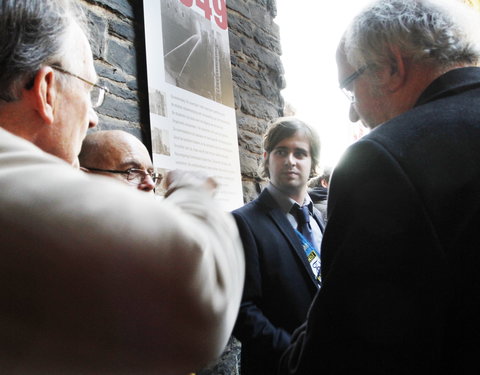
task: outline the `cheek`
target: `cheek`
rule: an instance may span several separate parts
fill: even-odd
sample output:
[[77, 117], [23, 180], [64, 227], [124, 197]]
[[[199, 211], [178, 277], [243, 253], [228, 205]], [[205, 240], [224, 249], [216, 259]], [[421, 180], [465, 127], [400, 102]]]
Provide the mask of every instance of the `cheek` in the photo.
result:
[[312, 168], [312, 162], [310, 158], [307, 162], [306, 160], [305, 167], [305, 172], [307, 176], [309, 176]]
[[280, 163], [278, 158], [274, 156], [270, 156], [268, 163], [268, 166], [270, 170], [277, 168]]

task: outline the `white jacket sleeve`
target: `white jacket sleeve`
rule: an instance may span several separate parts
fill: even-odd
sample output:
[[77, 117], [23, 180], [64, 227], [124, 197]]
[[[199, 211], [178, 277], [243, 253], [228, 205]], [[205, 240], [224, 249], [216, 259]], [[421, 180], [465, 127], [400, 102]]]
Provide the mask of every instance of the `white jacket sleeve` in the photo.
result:
[[176, 190], [165, 200], [159, 201], [144, 193], [130, 188], [110, 178], [88, 175], [75, 170], [60, 160], [44, 153], [31, 144], [0, 129], [0, 273], [5, 279], [0, 285], [0, 324], [3, 373], [83, 373], [144, 373], [181, 374], [196, 370], [219, 355], [227, 342], [237, 315], [244, 281], [244, 260], [240, 239], [233, 219], [221, 210], [206, 192], [188, 184]]

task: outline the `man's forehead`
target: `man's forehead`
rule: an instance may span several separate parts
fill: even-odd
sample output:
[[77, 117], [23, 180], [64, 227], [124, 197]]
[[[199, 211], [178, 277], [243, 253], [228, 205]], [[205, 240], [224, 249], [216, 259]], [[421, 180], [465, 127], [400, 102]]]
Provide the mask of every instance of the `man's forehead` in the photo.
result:
[[150, 156], [147, 149], [145, 147], [140, 141], [136, 142], [130, 142], [126, 141], [121, 149], [119, 149], [119, 154], [121, 151], [121, 155], [117, 155], [120, 157], [120, 163], [124, 166], [132, 168], [147, 169], [153, 169], [153, 167]]
[[67, 52], [65, 58], [68, 62], [68, 67], [90, 81], [97, 82], [98, 78], [94, 65], [93, 56], [90, 43], [84, 30], [79, 26], [77, 22], [73, 21], [67, 33], [66, 43], [67, 45]]

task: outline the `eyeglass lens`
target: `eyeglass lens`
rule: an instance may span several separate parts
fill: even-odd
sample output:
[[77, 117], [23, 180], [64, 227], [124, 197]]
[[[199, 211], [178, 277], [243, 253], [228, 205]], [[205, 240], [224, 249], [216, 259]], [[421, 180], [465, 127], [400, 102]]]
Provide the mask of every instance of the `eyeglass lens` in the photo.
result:
[[131, 170], [130, 170], [127, 176], [127, 180], [132, 182], [135, 183], [139, 183], [145, 179], [148, 174], [152, 179], [156, 186], [158, 186], [162, 180], [163, 176], [159, 174], [154, 172], [150, 173], [139, 169], [133, 169]]
[[102, 88], [97, 86], [93, 86], [90, 92], [91, 101], [93, 109], [94, 108], [96, 108], [102, 105], [104, 98], [105, 94], [105, 90]]
[[353, 91], [350, 90], [345, 88], [342, 88], [342, 91], [351, 103], [354, 103], [355, 101], [355, 96], [353, 92]]

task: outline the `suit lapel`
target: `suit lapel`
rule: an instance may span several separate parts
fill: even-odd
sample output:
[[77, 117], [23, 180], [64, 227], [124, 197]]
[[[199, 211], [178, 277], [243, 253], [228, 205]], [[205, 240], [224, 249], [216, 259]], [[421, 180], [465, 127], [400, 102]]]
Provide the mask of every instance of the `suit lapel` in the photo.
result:
[[[267, 208], [267, 214], [285, 238], [289, 244], [290, 249], [294, 252], [301, 261], [313, 284], [318, 288], [318, 284], [313, 273], [310, 265], [307, 259], [301, 243], [291, 224], [286, 217], [284, 213], [277, 204], [273, 197], [272, 197], [265, 188], [258, 198], [259, 202]], [[323, 232], [323, 225], [319, 224]]]

